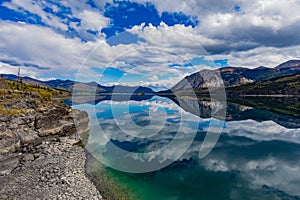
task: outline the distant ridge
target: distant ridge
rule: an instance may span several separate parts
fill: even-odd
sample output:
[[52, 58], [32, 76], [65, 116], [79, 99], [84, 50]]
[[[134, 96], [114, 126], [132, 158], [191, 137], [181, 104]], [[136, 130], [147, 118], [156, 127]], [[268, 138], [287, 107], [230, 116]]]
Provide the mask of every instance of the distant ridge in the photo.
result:
[[259, 96], [267, 95], [270, 96], [296, 96], [300, 97], [300, 73], [296, 74], [274, 78], [262, 81], [260, 81], [253, 83], [236, 86], [234, 86], [226, 88], [226, 91], [228, 95], [233, 96], [252, 96], [250, 95]]
[[[88, 82], [86, 83], [73, 81], [71, 80], [62, 80], [58, 79], [46, 81], [43, 81], [29, 77], [25, 76], [27, 77], [21, 77], [22, 81], [22, 82], [27, 83], [35, 84], [43, 86], [47, 86], [52, 88], [65, 90], [71, 92], [73, 91], [74, 86], [76, 86], [76, 92], [83, 93], [112, 93], [110, 92], [119, 93], [141, 93], [139, 94], [145, 93], [152, 94], [154, 93], [152, 89], [146, 87], [138, 86], [134, 87], [126, 86], [120, 86], [118, 85], [109, 87], [100, 85], [96, 82]], [[11, 74], [1, 74], [2, 77], [6, 79], [15, 81], [19, 78], [15, 75]]]

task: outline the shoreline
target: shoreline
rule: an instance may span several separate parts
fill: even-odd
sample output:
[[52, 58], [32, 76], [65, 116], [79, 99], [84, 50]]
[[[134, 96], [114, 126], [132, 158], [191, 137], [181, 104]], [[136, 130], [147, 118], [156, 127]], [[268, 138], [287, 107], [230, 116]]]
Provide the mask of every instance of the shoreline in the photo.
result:
[[0, 112], [0, 199], [103, 199], [101, 195], [91, 180], [88, 179], [85, 168], [86, 162], [86, 157], [85, 150], [81, 145], [87, 137], [89, 130], [88, 123], [89, 121], [87, 112], [74, 109], [58, 101], [45, 101], [35, 94], [28, 92], [20, 92], [16, 93], [8, 91], [0, 96], [0, 104], [4, 112]]
[[100, 162], [95, 158], [85, 149], [86, 161], [85, 167], [86, 173], [86, 175], [88, 178], [95, 186], [105, 200], [131, 200], [136, 199], [134, 200], [141, 199], [135, 195], [126, 185], [127, 184], [122, 184], [116, 180], [112, 173], [113, 173], [114, 169], [107, 168], [107, 167]]

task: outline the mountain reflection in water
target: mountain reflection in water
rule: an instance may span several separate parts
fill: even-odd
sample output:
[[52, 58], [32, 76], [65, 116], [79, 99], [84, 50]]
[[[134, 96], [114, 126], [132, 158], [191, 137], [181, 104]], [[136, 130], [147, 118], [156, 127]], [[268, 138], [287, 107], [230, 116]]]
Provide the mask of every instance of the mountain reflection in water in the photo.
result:
[[[97, 96], [96, 99], [83, 97], [78, 101], [73, 103], [73, 107], [89, 111], [92, 131], [86, 148], [93, 155], [98, 153], [108, 159], [117, 161], [117, 155], [111, 151], [107, 141], [111, 142], [115, 145], [128, 151], [139, 152], [150, 152], [161, 148], [169, 143], [173, 139], [182, 117], [191, 121], [199, 119], [198, 131], [190, 148], [176, 161], [170, 165], [157, 171], [143, 174], [133, 174], [121, 172], [108, 168], [104, 168], [117, 182], [125, 186], [127, 190], [133, 193], [134, 197], [127, 196], [128, 199], [171, 199], [278, 199], [300, 199], [300, 120], [293, 113], [289, 115], [278, 112], [267, 111], [275, 108], [272, 104], [272, 99], [264, 100], [270, 104], [270, 109], [263, 109], [241, 104], [228, 102], [226, 108], [225, 127], [216, 145], [207, 157], [203, 159], [198, 158], [199, 147], [203, 142], [208, 124], [211, 117], [212, 103], [207, 99], [198, 100], [192, 98], [180, 97], [138, 96], [117, 95], [113, 96]], [[150, 122], [160, 124], [160, 108], [164, 108], [167, 113], [165, 127], [155, 135], [144, 138], [138, 138], [139, 134], [145, 134], [145, 128]], [[123, 106], [130, 104], [130, 118], [140, 127], [140, 131], [129, 125], [128, 118], [123, 115]], [[122, 124], [135, 133], [137, 137], [126, 135], [118, 126], [114, 120], [118, 120]], [[117, 115], [113, 115], [110, 107], [113, 103], [120, 111]], [[186, 137], [189, 138], [189, 133], [194, 128], [185, 123]], [[97, 177], [101, 170], [93, 168], [90, 172], [92, 176]], [[161, 160], [179, 149], [173, 149], [168, 154], [160, 153]], [[149, 110], [158, 113], [154, 118], [149, 117]], [[98, 122], [103, 132], [99, 132], [94, 122]], [[106, 140], [99, 138], [100, 134], [105, 134]], [[96, 111], [96, 116], [92, 114], [94, 107]], [[94, 166], [91, 159], [88, 166]], [[98, 182], [104, 184], [99, 177]], [[242, 102], [247, 101], [243, 98]], [[289, 102], [298, 101], [297, 99]]]
[[[278, 124], [287, 128], [300, 128], [300, 118], [294, 117], [293, 115], [289, 115], [276, 112], [272, 112], [264, 109], [260, 109], [246, 105], [235, 103], [229, 101], [224, 105], [220, 102], [220, 106], [226, 106], [226, 116], [225, 121], [238, 121], [250, 119], [260, 122], [267, 121], [273, 121]], [[163, 97], [170, 99], [185, 111], [197, 116], [201, 118], [211, 118], [212, 107], [217, 105], [212, 105], [219, 102], [212, 102], [209, 100], [189, 98], [184, 96], [178, 97], [170, 95]], [[156, 96], [151, 94], [138, 96], [139, 95], [131, 95], [121, 94], [119, 95], [115, 95], [91, 96], [80, 96], [75, 98], [73, 102], [71, 100], [66, 103], [74, 105], [86, 104], [97, 105], [104, 101], [114, 101], [118, 102], [131, 101], [145, 101], [150, 99]], [[270, 107], [274, 108], [273, 101], [279, 98], [268, 98], [264, 97], [263, 100], [269, 102]], [[295, 101], [299, 103], [300, 99], [290, 98], [284, 101], [293, 106]], [[294, 100], [289, 102], [290, 99]], [[299, 108], [298, 108], [300, 113], [300, 106]], [[282, 104], [279, 105], [282, 106]]]

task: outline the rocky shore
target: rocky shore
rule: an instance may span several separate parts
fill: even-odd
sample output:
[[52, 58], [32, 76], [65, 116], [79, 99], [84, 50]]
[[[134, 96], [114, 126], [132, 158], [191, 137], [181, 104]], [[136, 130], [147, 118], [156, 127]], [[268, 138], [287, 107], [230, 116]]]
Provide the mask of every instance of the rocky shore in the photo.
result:
[[0, 95], [1, 110], [0, 115], [0, 199], [103, 199], [91, 181], [85, 176], [85, 154], [84, 149], [80, 145], [87, 136], [89, 130], [88, 125], [88, 116], [86, 112], [77, 110], [73, 110], [69, 107], [59, 102], [51, 101], [43, 102], [39, 97], [32, 93], [26, 92], [20, 92], [16, 95], [15, 93], [9, 92]]

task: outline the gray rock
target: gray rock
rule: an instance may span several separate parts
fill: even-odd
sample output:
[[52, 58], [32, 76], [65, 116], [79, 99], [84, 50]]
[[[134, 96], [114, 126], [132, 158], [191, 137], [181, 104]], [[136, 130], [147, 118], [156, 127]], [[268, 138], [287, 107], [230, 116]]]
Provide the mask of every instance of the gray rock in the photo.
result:
[[62, 107], [58, 107], [45, 111], [43, 111], [35, 117], [35, 122], [34, 124], [36, 129], [42, 129], [40, 128], [48, 129], [52, 129], [60, 125], [58, 120], [62, 120], [65, 116], [69, 114], [69, 110], [65, 107], [61, 106]]
[[6, 115], [0, 114], [0, 121], [2, 122], [6, 122], [10, 120], [8, 116]]
[[2, 160], [1, 159], [0, 166], [0, 175], [7, 175], [11, 173], [14, 169], [18, 167], [19, 163], [19, 158], [17, 157], [9, 157]]
[[39, 130], [38, 131], [38, 136], [43, 137], [54, 135], [59, 135], [63, 133], [63, 128], [65, 128], [61, 125], [59, 126], [55, 126], [57, 127], [47, 129], [43, 128]]
[[17, 130], [16, 132], [20, 139], [22, 145], [28, 145], [32, 143], [32, 142], [38, 138], [37, 132], [36, 132], [32, 130], [25, 131], [23, 130]]
[[10, 132], [0, 132], [0, 153], [2, 154], [15, 152], [16, 150], [20, 148], [20, 142], [18, 137], [14, 134]]
[[[73, 119], [70, 113], [67, 116], [63, 117], [59, 120], [59, 117], [57, 117], [55, 122], [54, 124], [53, 122], [51, 126], [41, 126], [42, 123], [38, 122], [42, 119], [38, 117], [37, 116], [35, 126], [38, 130], [38, 135], [41, 137], [49, 136], [53, 135], [64, 136], [73, 136], [71, 135], [79, 136], [89, 130], [88, 123], [89, 121], [87, 113], [83, 111], [76, 110], [72, 112], [78, 114], [78, 119]], [[52, 116], [51, 118], [46, 118], [46, 120], [51, 121]]]
[[7, 128], [6, 127], [6, 123], [2, 122], [0, 124], [0, 132], [5, 132]]
[[41, 153], [34, 153], [34, 159], [36, 159], [40, 157]]
[[35, 160], [34, 159], [34, 155], [32, 154], [26, 154], [24, 155], [23, 156], [23, 160], [26, 162]]
[[20, 124], [11, 122], [8, 128], [14, 130], [18, 128], [20, 126], [18, 125]]
[[14, 117], [11, 122], [13, 124], [24, 125], [25, 124], [23, 120], [23, 118], [19, 117]]

